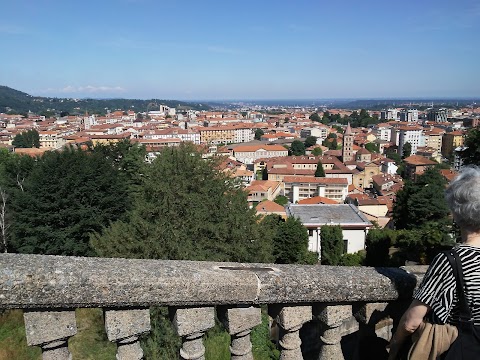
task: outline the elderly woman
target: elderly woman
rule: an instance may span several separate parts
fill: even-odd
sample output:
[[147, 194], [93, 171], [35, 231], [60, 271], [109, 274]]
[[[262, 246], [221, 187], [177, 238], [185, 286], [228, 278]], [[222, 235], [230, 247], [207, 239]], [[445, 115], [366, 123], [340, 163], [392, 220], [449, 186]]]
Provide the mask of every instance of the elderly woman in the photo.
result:
[[[449, 186], [446, 191], [446, 200], [455, 220], [461, 231], [462, 243], [455, 246], [455, 250], [461, 260], [464, 276], [466, 297], [471, 310], [474, 325], [480, 325], [480, 168], [474, 166], [465, 167]], [[432, 324], [455, 324], [458, 312], [458, 301], [456, 291], [456, 284], [452, 268], [445, 253], [440, 253], [433, 260], [420, 286], [413, 296], [414, 300], [401, 319], [397, 329], [390, 343], [390, 354], [389, 359], [395, 359], [400, 348], [409, 334], [413, 334], [421, 324], [426, 316]]]

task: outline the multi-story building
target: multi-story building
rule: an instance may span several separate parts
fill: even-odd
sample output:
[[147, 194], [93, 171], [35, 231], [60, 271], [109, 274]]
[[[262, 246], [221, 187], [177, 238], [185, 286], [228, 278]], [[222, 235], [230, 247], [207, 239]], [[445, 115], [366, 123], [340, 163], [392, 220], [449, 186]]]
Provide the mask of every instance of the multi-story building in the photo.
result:
[[253, 129], [250, 125], [244, 124], [240, 124], [236, 126], [235, 125], [234, 134], [234, 142], [236, 143], [240, 143], [249, 142], [253, 140], [254, 140], [254, 133]]
[[419, 118], [417, 109], [409, 109], [407, 110], [403, 110], [399, 113], [400, 121], [405, 122], [418, 122], [418, 118]]
[[374, 132], [377, 138], [377, 139], [390, 142], [391, 140], [391, 132], [392, 126], [386, 123], [379, 123], [381, 124], [377, 124], [374, 128]]
[[464, 132], [460, 131], [454, 131], [452, 132], [448, 132], [443, 135], [442, 142], [442, 147], [441, 151], [443, 156], [447, 158], [451, 157], [454, 150], [455, 149], [464, 145], [464, 139], [465, 135]]
[[255, 180], [250, 183], [250, 185], [245, 189], [249, 192], [247, 201], [251, 204], [260, 202], [266, 199], [272, 201], [279, 195], [282, 189], [281, 182], [264, 180]]
[[233, 152], [235, 158], [245, 164], [253, 164], [257, 160], [263, 158], [280, 157], [284, 157], [288, 156], [288, 150], [284, 147], [280, 145], [241, 145], [234, 148]]
[[65, 139], [63, 138], [59, 132], [55, 131], [39, 131], [39, 134], [40, 148], [58, 149], [65, 145], [66, 143]]
[[423, 129], [418, 126], [401, 126], [397, 128], [398, 134], [398, 152], [400, 155], [403, 154], [403, 148], [406, 143], [410, 143], [411, 147], [411, 153], [412, 155], [416, 154], [417, 148], [421, 144]]
[[348, 180], [344, 178], [332, 178], [297, 176], [285, 176], [283, 180], [284, 188], [284, 194], [293, 204], [300, 200], [317, 196], [325, 197], [339, 202], [343, 202], [348, 194]]
[[448, 116], [448, 114], [447, 109], [430, 109], [427, 114], [427, 120], [429, 121], [433, 121], [438, 123], [442, 123], [447, 122]]
[[400, 110], [391, 108], [392, 109], [389, 109], [381, 111], [380, 118], [382, 120], [391, 120], [398, 121], [398, 115], [399, 111]]
[[412, 155], [404, 159], [405, 165], [406, 177], [411, 179], [415, 181], [417, 177], [425, 172], [429, 168], [434, 166], [438, 164], [437, 162], [429, 159], [425, 157], [418, 155]]
[[423, 133], [425, 140], [425, 146], [433, 149], [440, 153], [442, 148], [442, 143], [443, 135], [445, 132], [444, 130], [437, 128], [433, 128], [428, 130], [424, 130]]
[[314, 136], [318, 139], [316, 140], [322, 141], [326, 139], [329, 133], [329, 128], [326, 126], [320, 126], [316, 127], [311, 127], [303, 128], [300, 132], [300, 137], [302, 138], [306, 138], [310, 136]]
[[220, 143], [228, 144], [235, 143], [236, 138], [235, 135], [235, 126], [210, 126], [208, 127], [198, 127], [197, 129], [200, 134], [200, 142], [203, 144], [222, 144]]
[[147, 140], [170, 139], [179, 139], [185, 142], [191, 142], [195, 144], [200, 144], [200, 134], [198, 131], [190, 129], [172, 128], [160, 130], [154, 130], [145, 133], [140, 137]]

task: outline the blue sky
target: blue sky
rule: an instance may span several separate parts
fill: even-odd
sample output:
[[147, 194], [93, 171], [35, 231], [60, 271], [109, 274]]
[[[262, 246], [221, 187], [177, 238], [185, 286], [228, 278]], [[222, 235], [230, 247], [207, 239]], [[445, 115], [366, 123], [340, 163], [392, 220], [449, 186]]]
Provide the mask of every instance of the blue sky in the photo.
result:
[[480, 97], [480, 0], [378, 0], [341, 0], [333, 1], [301, 0], [203, 0], [81, 0], [0, 0], [0, 83], [34, 95], [66, 97], [110, 97], [214, 100], [227, 99], [309, 99], [332, 98], [444, 97]]

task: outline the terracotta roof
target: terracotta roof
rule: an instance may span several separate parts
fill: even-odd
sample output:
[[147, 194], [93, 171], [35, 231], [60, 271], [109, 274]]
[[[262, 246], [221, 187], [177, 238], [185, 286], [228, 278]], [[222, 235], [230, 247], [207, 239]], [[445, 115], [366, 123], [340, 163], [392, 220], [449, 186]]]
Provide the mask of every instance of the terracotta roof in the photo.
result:
[[284, 183], [294, 183], [298, 182], [307, 183], [330, 184], [335, 184], [348, 185], [348, 180], [345, 178], [330, 178], [318, 177], [296, 176], [285, 176], [283, 180]]
[[404, 159], [404, 162], [411, 165], [435, 165], [438, 163], [434, 161], [420, 155], [412, 155]]
[[255, 208], [257, 212], [285, 212], [285, 208], [282, 206], [272, 201], [268, 200], [263, 200], [265, 201], [260, 202]]
[[324, 197], [318, 196], [313, 197], [304, 199], [298, 201], [298, 204], [338, 204], [338, 202], [334, 200]]
[[241, 145], [243, 146], [239, 146], [235, 147], [234, 152], [254, 152], [263, 149], [267, 151], [286, 151], [288, 150], [284, 147], [280, 145]]

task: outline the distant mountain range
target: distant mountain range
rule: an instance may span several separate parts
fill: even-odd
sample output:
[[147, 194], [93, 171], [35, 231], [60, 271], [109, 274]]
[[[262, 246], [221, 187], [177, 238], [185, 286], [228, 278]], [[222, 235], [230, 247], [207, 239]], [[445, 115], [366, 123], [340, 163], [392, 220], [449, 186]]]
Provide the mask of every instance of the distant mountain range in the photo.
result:
[[0, 113], [11, 113], [22, 114], [31, 112], [43, 115], [53, 115], [65, 112], [72, 114], [84, 114], [85, 112], [101, 114], [105, 113], [109, 110], [132, 110], [139, 112], [158, 110], [160, 105], [165, 105], [169, 107], [173, 107], [179, 110], [186, 109], [207, 110], [211, 107], [205, 104], [172, 100], [148, 99], [150, 100], [128, 99], [83, 99], [65, 98], [43, 97], [33, 96], [23, 92], [4, 86], [0, 86]]

